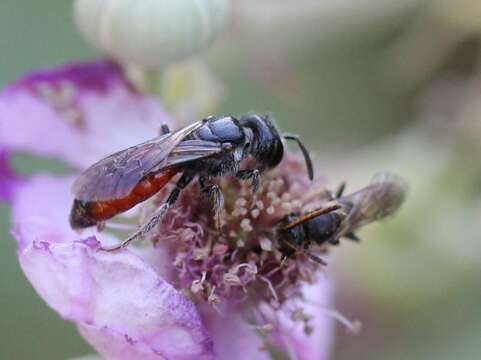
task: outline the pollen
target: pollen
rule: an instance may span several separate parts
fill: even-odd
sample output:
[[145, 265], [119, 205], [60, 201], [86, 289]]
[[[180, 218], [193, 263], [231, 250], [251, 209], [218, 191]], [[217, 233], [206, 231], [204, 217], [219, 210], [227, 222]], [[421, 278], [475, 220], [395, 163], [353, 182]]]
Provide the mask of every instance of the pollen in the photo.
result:
[[259, 242], [262, 250], [265, 251], [272, 251], [273, 247], [272, 246], [272, 242], [270, 239], [263, 237], [264, 238], [260, 238]]
[[245, 218], [241, 221], [240, 226], [240, 228], [245, 232], [249, 232], [253, 231], [253, 226], [252, 228], [251, 220], [249, 218]]
[[225, 284], [233, 286], [238, 286], [242, 285], [240, 278], [236, 275], [231, 273], [225, 273], [223, 276], [223, 280]]
[[291, 213], [293, 208], [292, 204], [289, 202], [283, 202], [281, 206], [282, 206], [282, 210], [287, 213]]
[[205, 270], [202, 274], [202, 278], [199, 280], [194, 280], [191, 285], [191, 289], [192, 293], [196, 294], [198, 293], [204, 289], [203, 283], [205, 282], [206, 277], [206, 273]]

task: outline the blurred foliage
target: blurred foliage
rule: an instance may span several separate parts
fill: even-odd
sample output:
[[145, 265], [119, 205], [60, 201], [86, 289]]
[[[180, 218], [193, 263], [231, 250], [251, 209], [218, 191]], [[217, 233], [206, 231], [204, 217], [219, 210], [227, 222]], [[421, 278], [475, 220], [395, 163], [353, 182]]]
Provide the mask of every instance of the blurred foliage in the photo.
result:
[[[481, 131], [480, 125], [479, 58], [481, 26], [477, 1], [418, 1], [417, 5], [393, 10], [375, 0], [365, 0], [363, 11], [346, 1], [344, 14], [312, 16], [308, 19], [262, 26], [262, 21], [233, 21], [223, 38], [202, 55], [216, 79], [222, 85], [223, 99], [215, 111], [237, 114], [252, 110], [273, 113], [283, 129], [301, 134], [315, 151], [319, 175], [327, 177], [334, 188], [340, 180], [348, 180], [348, 191], [364, 186], [374, 172], [381, 170], [392, 170], [404, 176], [410, 184], [409, 200], [394, 218], [361, 231], [362, 244], [343, 243], [333, 254], [327, 272], [338, 277], [337, 309], [348, 316], [363, 321], [363, 331], [358, 335], [348, 334], [340, 325], [333, 359], [365, 358], [370, 359], [479, 359], [481, 331], [481, 289], [478, 284], [481, 273], [481, 164], [479, 160]], [[0, 359], [63, 359], [85, 354], [90, 351], [70, 323], [64, 322], [43, 303], [23, 276], [16, 260], [15, 244], [8, 234], [9, 212], [6, 206], [0, 206], [0, 279], [2, 319], [0, 323]], [[4, 85], [28, 70], [96, 56], [76, 33], [71, 17], [71, 3], [58, 0], [35, 2], [4, 0], [0, 3], [0, 84]], [[26, 175], [41, 171], [64, 172], [65, 168], [54, 160], [41, 160], [24, 155], [15, 157], [14, 164]]]

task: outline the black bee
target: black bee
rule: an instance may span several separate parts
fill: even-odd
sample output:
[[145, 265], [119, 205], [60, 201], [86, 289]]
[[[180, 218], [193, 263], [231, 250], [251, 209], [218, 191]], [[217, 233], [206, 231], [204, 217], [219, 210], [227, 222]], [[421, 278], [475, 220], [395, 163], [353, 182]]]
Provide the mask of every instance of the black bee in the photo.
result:
[[277, 226], [276, 232], [281, 252], [286, 258], [297, 252], [302, 252], [318, 263], [325, 264], [323, 260], [309, 252], [310, 245], [338, 244], [340, 238], [344, 237], [354, 241], [360, 241], [353, 231], [367, 224], [393, 214], [403, 202], [406, 194], [406, 187], [404, 181], [394, 175], [387, 173], [383, 173], [373, 179], [370, 185], [348, 195], [343, 195], [345, 184], [341, 185], [336, 195], [331, 197], [329, 204], [318, 209], [304, 214], [294, 213], [282, 218]]
[[[215, 212], [219, 212], [223, 205], [223, 198], [219, 187], [212, 182], [213, 178], [221, 176], [232, 175], [244, 180], [252, 180], [254, 193], [258, 189], [262, 172], [275, 167], [281, 162], [284, 152], [283, 139], [296, 141], [300, 147], [305, 158], [309, 178], [313, 180], [313, 169], [311, 160], [308, 152], [298, 137], [294, 135], [281, 135], [274, 123], [269, 117], [250, 112], [238, 119], [231, 116], [217, 117], [212, 116], [173, 132], [163, 125], [161, 136], [113, 154], [101, 160], [83, 172], [75, 182], [72, 188], [75, 198], [70, 215], [70, 226], [75, 229], [98, 225], [110, 218], [129, 209], [157, 193], [177, 174], [181, 175], [170, 195], [149, 221], [120, 245], [111, 249], [117, 249], [123, 247], [136, 238], [144, 235], [162, 219], [168, 209], [173, 206], [182, 190], [197, 177], [199, 182], [201, 193], [212, 198]], [[240, 166], [249, 155], [254, 159], [253, 167], [241, 170]]]

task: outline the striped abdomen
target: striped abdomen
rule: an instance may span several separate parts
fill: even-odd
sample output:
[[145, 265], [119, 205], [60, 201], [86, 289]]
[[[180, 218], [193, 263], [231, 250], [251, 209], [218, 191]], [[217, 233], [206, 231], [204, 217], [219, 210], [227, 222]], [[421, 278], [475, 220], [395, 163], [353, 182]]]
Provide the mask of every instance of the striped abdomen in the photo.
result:
[[130, 209], [139, 203], [144, 201], [154, 195], [168, 183], [180, 170], [176, 168], [170, 168], [160, 173], [145, 176], [132, 190], [127, 196], [117, 199], [101, 201], [84, 201], [75, 199], [70, 214], [70, 226], [75, 229], [89, 227], [95, 225], [100, 222], [111, 218], [116, 215], [126, 211]]

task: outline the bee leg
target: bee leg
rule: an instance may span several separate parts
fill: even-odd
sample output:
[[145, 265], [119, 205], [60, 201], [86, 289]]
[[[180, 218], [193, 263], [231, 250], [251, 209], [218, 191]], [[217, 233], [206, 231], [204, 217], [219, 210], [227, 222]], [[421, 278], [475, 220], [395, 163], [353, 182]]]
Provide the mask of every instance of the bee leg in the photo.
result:
[[96, 224], [96, 228], [98, 232], [102, 232], [106, 227], [106, 225], [105, 221], [101, 221]]
[[218, 185], [211, 183], [210, 180], [202, 176], [199, 180], [200, 188], [202, 196], [209, 198], [213, 206], [213, 210], [215, 215], [216, 223], [217, 228], [220, 228], [220, 215], [224, 205], [224, 198], [222, 193]]
[[338, 237], [336, 236], [334, 237], [332, 237], [327, 240], [328, 243], [332, 245], [339, 245], [340, 241]]
[[181, 191], [193, 180], [194, 176], [184, 173], [178, 181], [175, 187], [171, 192], [165, 203], [160, 206], [147, 222], [125, 240], [121, 243], [112, 247], [102, 247], [98, 250], [109, 251], [113, 251], [118, 250], [124, 248], [130, 244], [130, 243], [138, 238], [142, 238], [156, 226], [164, 217], [166, 213], [176, 202]]
[[346, 182], [341, 182], [335, 193], [333, 191], [329, 191], [328, 189], [328, 194], [331, 200], [339, 199], [343, 194], [345, 190], [346, 186]]
[[170, 133], [171, 131], [168, 125], [166, 124], [162, 124], [161, 127], [160, 131], [160, 135], [165, 135]]
[[219, 230], [221, 227], [221, 217], [220, 219], [222, 209], [223, 209], [224, 204], [224, 200], [223, 195], [218, 185], [213, 185], [210, 189], [210, 194], [211, 200], [213, 204], [213, 209], [215, 216], [216, 226]]
[[289, 242], [284, 240], [283, 243], [289, 248], [295, 252], [293, 253], [300, 253], [306, 256], [313, 261], [319, 264], [324, 266], [328, 264], [323, 260], [317, 256], [313, 254], [306, 249], [300, 248]]
[[242, 180], [247, 180], [251, 179], [252, 181], [252, 185], [253, 193], [255, 194], [259, 190], [261, 181], [261, 175], [259, 170], [257, 169], [250, 169], [246, 170], [240, 170], [236, 173], [236, 177]]
[[349, 233], [343, 236], [350, 240], [351, 240], [355, 242], [360, 242], [361, 240], [357, 235], [352, 232], [350, 233]]
[[201, 195], [205, 198], [209, 198], [210, 194], [210, 193], [209, 189], [212, 184], [209, 178], [202, 176], [200, 176], [198, 181]]
[[336, 199], [340, 198], [343, 194], [345, 190], [346, 186], [346, 182], [341, 182], [341, 184], [339, 186], [337, 192], [336, 190], [335, 199]]

